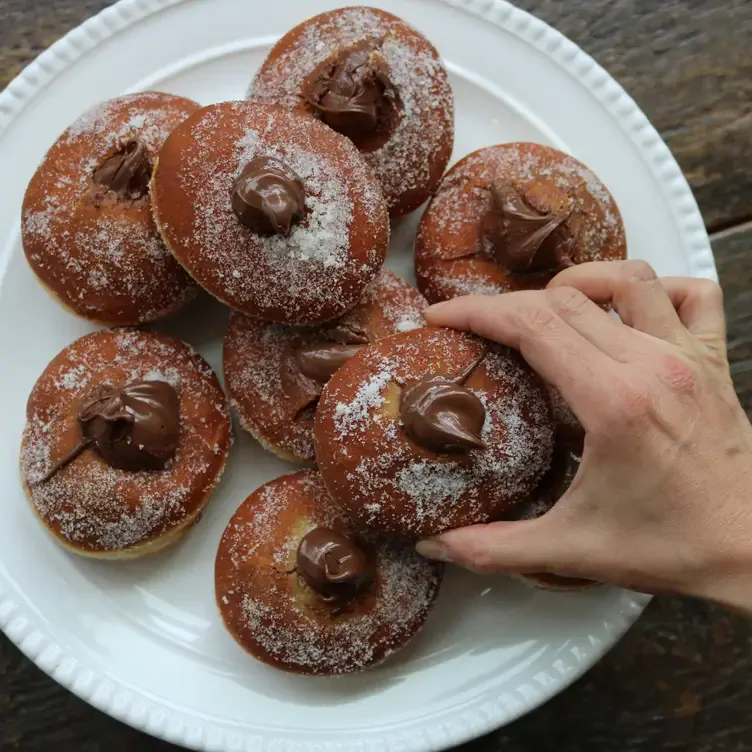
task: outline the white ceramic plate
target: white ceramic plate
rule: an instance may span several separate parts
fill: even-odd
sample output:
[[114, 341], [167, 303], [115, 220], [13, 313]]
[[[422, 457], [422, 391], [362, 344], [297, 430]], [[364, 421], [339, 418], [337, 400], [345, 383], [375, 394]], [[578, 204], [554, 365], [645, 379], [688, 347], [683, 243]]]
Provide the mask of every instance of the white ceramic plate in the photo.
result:
[[[507, 580], [488, 580], [450, 571], [437, 607], [421, 635], [398, 657], [363, 675], [334, 680], [296, 678], [273, 671], [247, 657], [222, 629], [213, 601], [212, 561], [222, 530], [237, 506], [255, 487], [288, 469], [241, 435], [235, 446], [227, 475], [199, 527], [178, 547], [157, 558], [122, 565], [85, 561], [62, 552], [38, 525], [21, 491], [16, 462], [27, 394], [44, 366], [60, 349], [92, 327], [61, 310], [38, 286], [24, 260], [19, 241], [19, 209], [25, 186], [46, 149], [72, 120], [92, 103], [128, 91], [157, 88], [207, 103], [241, 97], [274, 38], [305, 17], [336, 6], [321, 0], [191, 0], [124, 0], [72, 32], [46, 52], [0, 95], [0, 270], [0, 350], [3, 354], [0, 446], [0, 626], [44, 671], [98, 708], [149, 733], [199, 750], [424, 750], [448, 747], [510, 721], [560, 691], [603, 655], [640, 613], [647, 598], [609, 588], [570, 596], [542, 593]], [[670, 152], [632, 100], [590, 57], [545, 24], [499, 0], [385, 0], [375, 3], [411, 21], [435, 43], [447, 61], [458, 107], [455, 159], [478, 147], [511, 140], [537, 140], [567, 150], [591, 166], [612, 190], [626, 221], [630, 256], [648, 259], [660, 273], [715, 277], [713, 259], [698, 209]], [[194, 344], [218, 369], [224, 311], [208, 305], [164, 327]], [[416, 216], [396, 227], [389, 265], [409, 277]]]

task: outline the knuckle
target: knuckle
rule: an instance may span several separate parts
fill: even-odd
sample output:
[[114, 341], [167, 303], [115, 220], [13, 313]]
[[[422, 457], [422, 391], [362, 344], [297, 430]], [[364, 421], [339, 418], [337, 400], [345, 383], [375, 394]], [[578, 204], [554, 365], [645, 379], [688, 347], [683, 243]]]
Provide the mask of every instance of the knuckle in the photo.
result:
[[538, 306], [529, 310], [518, 313], [518, 327], [523, 336], [528, 335], [536, 336], [555, 328], [557, 317], [553, 310], [546, 306]]
[[690, 395], [694, 394], [697, 389], [697, 378], [695, 373], [691, 367], [680, 358], [673, 355], [668, 355], [663, 357], [658, 366], [658, 375], [663, 385], [667, 387], [670, 391], [677, 394]]
[[657, 276], [652, 266], [646, 261], [638, 259], [632, 259], [624, 262], [622, 269], [622, 277], [624, 281], [628, 283], [641, 282], [648, 282], [657, 280]]
[[545, 292], [546, 300], [550, 306], [557, 314], [565, 316], [579, 313], [586, 309], [590, 302], [588, 298], [580, 291], [572, 287], [562, 286], [560, 287], [548, 288]]
[[723, 307], [724, 298], [723, 291], [720, 285], [716, 281], [705, 279], [697, 279], [695, 282], [698, 296], [702, 303], [719, 307]]
[[609, 418], [609, 423], [613, 429], [618, 431], [621, 425], [640, 423], [653, 411], [653, 396], [647, 384], [634, 383], [623, 381], [614, 385], [613, 390], [612, 414]]

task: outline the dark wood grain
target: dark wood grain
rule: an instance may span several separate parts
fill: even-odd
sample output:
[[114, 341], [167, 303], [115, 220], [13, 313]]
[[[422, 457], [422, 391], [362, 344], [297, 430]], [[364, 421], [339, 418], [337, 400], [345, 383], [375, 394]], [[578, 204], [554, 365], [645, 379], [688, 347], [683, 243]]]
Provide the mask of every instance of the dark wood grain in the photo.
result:
[[[539, 710], [500, 731], [466, 746], [466, 752], [561, 752], [745, 752], [752, 749], [752, 625], [743, 619], [694, 600], [656, 598], [629, 634], [587, 676]], [[661, 131], [687, 173], [711, 229], [743, 223], [752, 212], [752, 58], [752, 2], [745, 0], [521, 0], [519, 4], [550, 22], [591, 53], [623, 83]], [[101, 714], [54, 683], [0, 635], [0, 752], [131, 752], [163, 752], [177, 748], [145, 736]], [[0, 86], [8, 82], [20, 68], [67, 30], [109, 3], [99, 0], [0, 0]], [[752, 223], [714, 236], [714, 249], [726, 298], [732, 371], [742, 403], [752, 417]]]
[[710, 231], [715, 231], [752, 218], [752, 170], [748, 169], [752, 158], [752, 2], [748, 0], [558, 0], [517, 0], [517, 4], [546, 20], [590, 53], [626, 88], [666, 140], [690, 182]]
[[[725, 297], [725, 304], [728, 321], [728, 344], [732, 375], [737, 386], [737, 392], [748, 416], [752, 419], [752, 222], [743, 225], [714, 237], [714, 250], [720, 278]], [[748, 201], [752, 207], [752, 196], [748, 196]]]

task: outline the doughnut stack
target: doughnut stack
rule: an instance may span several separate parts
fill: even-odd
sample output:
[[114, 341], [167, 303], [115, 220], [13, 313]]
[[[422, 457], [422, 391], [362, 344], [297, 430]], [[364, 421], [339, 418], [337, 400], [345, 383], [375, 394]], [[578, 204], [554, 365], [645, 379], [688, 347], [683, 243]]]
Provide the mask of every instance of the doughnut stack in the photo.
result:
[[[232, 444], [230, 410], [264, 449], [299, 467], [253, 491], [235, 512], [220, 541], [215, 563], [215, 596], [227, 632], [252, 656], [282, 670], [311, 675], [341, 674], [372, 667], [406, 644], [423, 625], [439, 592], [443, 569], [415, 553], [414, 541], [455, 527], [544, 514], [561, 497], [577, 472], [583, 432], [563, 401], [514, 351], [468, 334], [425, 326], [426, 305], [468, 293], [495, 294], [543, 287], [559, 270], [588, 260], [625, 258], [626, 240], [618, 209], [606, 188], [583, 163], [551, 147], [526, 142], [489, 146], [463, 158], [445, 175], [454, 144], [454, 103], [448, 75], [435, 48], [413, 27], [385, 11], [353, 6], [312, 17], [282, 36], [256, 73], [245, 100], [202, 105], [160, 91], [122, 96], [98, 105], [76, 120], [51, 147], [28, 186], [22, 209], [22, 243], [30, 267], [46, 291], [69, 311], [103, 327], [74, 341], [50, 362], [31, 390], [21, 448], [22, 481], [33, 511], [57, 542], [73, 553], [99, 559], [128, 559], [163, 550], [194, 528], [220, 479]], [[180, 314], [201, 289], [231, 309], [223, 350], [223, 381], [188, 344], [143, 326]], [[385, 268], [391, 223], [427, 202], [415, 243], [416, 289]], [[571, 590], [593, 584], [544, 574], [527, 578], [540, 587]]]

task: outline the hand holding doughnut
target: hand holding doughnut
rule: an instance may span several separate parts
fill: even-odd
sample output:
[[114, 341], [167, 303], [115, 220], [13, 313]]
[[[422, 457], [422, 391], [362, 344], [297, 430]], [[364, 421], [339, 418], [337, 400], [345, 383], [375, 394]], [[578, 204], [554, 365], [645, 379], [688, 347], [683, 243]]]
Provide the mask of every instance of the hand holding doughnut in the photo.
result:
[[[470, 296], [439, 304], [427, 310], [428, 323], [466, 330], [519, 349], [529, 364], [560, 391], [586, 431], [583, 461], [572, 485], [551, 511], [537, 519], [466, 527], [418, 543], [418, 551], [431, 558], [450, 561], [480, 572], [530, 573], [539, 571], [600, 580], [648, 592], [677, 592], [711, 599], [752, 612], [752, 601], [745, 583], [752, 568], [752, 504], [752, 429], [733, 390], [726, 353], [722, 292], [716, 283], [701, 279], [658, 278], [650, 266], [640, 261], [583, 264], [566, 270], [553, 279], [546, 290], [509, 293], [493, 298]], [[598, 306], [609, 302], [620, 316], [621, 322]]]

